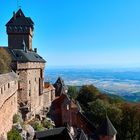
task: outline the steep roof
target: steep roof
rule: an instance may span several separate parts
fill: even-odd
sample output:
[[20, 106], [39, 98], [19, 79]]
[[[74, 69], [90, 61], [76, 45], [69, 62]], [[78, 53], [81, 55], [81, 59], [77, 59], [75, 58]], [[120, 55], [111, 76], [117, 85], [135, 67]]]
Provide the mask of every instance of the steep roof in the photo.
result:
[[80, 140], [88, 140], [88, 139], [86, 135], [83, 130], [80, 130], [79, 134], [77, 135], [77, 139]]
[[77, 116], [78, 115], [83, 121], [84, 119], [85, 124], [86, 123], [90, 130], [92, 130], [92, 133], [94, 133], [96, 129], [96, 128], [92, 122], [81, 112], [78, 112]]
[[35, 52], [34, 51], [30, 51], [19, 49], [15, 49], [5, 48], [8, 52], [9, 53], [10, 53], [12, 57], [12, 61], [25, 62], [41, 62], [45, 63], [46, 61], [39, 55]]
[[14, 60], [16, 61], [27, 62], [45, 62], [45, 61], [41, 56], [36, 53], [32, 51], [24, 52], [26, 51], [22, 50], [16, 49], [18, 50], [14, 49], [12, 50], [11, 51], [12, 55], [14, 56]]
[[25, 16], [21, 9], [20, 9], [16, 12], [18, 13], [14, 13], [13, 17], [10, 19], [6, 25], [7, 26], [22, 26], [20, 25], [24, 26], [27, 26], [32, 28], [33, 29], [34, 22], [32, 21], [30, 17], [25, 17]]
[[62, 140], [71, 140], [71, 136], [70, 133], [69, 133], [67, 128], [65, 127], [58, 127], [60, 128], [55, 128], [43, 131], [40, 131], [35, 133], [35, 138], [40, 140], [45, 139], [52, 140], [50, 139], [55, 139], [56, 140], [57, 138], [60, 139], [60, 137], [64, 139]]
[[68, 90], [68, 89], [61, 77], [58, 77], [58, 78], [54, 85], [56, 92], [56, 96], [59, 96], [63, 94], [66, 94], [66, 90]]
[[97, 131], [97, 134], [100, 135], [111, 136], [113, 136], [118, 133], [117, 132], [116, 130], [109, 119], [107, 115], [106, 117]]

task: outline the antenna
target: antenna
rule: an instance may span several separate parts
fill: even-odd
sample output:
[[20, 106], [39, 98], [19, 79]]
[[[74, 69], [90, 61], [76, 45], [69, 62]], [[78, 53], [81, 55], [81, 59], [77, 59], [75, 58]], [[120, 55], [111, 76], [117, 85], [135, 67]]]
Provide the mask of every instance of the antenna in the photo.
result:
[[17, 0], [17, 9], [20, 9], [21, 7], [21, 5], [20, 0]]

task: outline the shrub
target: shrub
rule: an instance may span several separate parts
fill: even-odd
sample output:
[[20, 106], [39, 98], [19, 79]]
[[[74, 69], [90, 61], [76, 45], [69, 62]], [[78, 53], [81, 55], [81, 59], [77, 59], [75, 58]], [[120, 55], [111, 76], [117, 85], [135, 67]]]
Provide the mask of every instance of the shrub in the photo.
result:
[[20, 121], [20, 116], [17, 114], [16, 113], [13, 117], [13, 123], [16, 123]]
[[44, 127], [49, 129], [52, 128], [53, 128], [53, 124], [50, 122], [52, 121], [50, 121], [46, 118], [45, 118], [42, 123]]
[[40, 121], [35, 121], [35, 122], [31, 124], [34, 129], [34, 130], [39, 131], [45, 130], [44, 129], [44, 128]]
[[8, 132], [7, 136], [8, 140], [23, 140], [20, 134], [16, 129], [12, 129], [12, 130]]

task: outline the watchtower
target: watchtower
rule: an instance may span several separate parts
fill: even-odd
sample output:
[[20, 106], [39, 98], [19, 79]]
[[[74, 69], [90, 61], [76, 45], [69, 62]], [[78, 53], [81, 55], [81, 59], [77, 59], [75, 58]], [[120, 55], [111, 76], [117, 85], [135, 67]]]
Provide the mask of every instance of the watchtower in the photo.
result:
[[32, 49], [32, 41], [34, 26], [34, 24], [30, 17], [25, 17], [25, 16], [20, 8], [17, 12], [18, 13], [13, 12], [13, 16], [6, 25], [8, 37], [8, 47], [11, 49], [23, 49], [22, 47], [23, 41], [24, 39], [27, 48], [30, 52]]

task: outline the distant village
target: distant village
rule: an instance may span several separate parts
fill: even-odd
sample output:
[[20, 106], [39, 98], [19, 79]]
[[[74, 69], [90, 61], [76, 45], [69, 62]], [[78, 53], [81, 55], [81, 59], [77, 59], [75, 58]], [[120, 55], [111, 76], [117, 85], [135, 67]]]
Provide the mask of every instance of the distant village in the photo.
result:
[[[20, 8], [16, 13], [14, 11], [12, 18], [8, 21], [6, 25], [6, 29], [8, 37], [8, 46], [0, 46], [0, 51], [5, 53], [8, 56], [10, 56], [10, 68], [9, 72], [4, 73], [0, 73], [0, 140], [20, 140], [20, 138], [24, 140], [89, 140], [116, 140], [116, 136], [117, 132], [107, 115], [103, 121], [102, 119], [102, 123], [97, 129], [94, 125], [94, 122], [89, 121], [83, 113], [81, 108], [78, 102], [73, 99], [71, 99], [67, 93], [68, 92], [68, 88], [63, 81], [62, 77], [58, 77], [57, 81], [54, 83], [44, 82], [44, 70], [46, 61], [38, 54], [37, 49], [32, 47], [32, 42], [34, 27], [34, 23], [31, 18], [25, 16]], [[44, 123], [47, 128], [44, 130], [34, 130], [31, 124], [37, 120]], [[39, 127], [40, 123], [36, 123], [36, 127]], [[16, 138], [9, 138], [14, 137], [13, 132], [16, 136]], [[5, 64], [7, 62], [4, 60]]]

